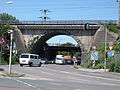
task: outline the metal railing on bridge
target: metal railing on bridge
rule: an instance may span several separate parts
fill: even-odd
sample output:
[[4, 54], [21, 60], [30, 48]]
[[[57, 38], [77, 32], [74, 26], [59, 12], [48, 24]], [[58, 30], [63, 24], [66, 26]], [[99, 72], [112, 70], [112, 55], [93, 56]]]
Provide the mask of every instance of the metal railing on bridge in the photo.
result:
[[[58, 47], [66, 43], [47, 43], [49, 47], [50, 46], [58, 46]], [[79, 45], [77, 44], [73, 44], [69, 47], [79, 47]]]
[[18, 22], [10, 21], [0, 21], [0, 24], [83, 24], [87, 23], [94, 24], [117, 24], [117, 20], [53, 20], [51, 21], [18, 21], [20, 22], [16, 21]]

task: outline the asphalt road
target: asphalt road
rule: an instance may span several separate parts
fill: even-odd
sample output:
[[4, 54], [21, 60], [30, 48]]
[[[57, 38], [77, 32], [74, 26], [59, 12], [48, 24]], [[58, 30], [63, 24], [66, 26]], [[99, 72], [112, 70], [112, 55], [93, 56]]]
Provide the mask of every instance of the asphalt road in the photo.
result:
[[[21, 67], [18, 65], [13, 65], [12, 68], [12, 72], [21, 74], [25, 74], [25, 77], [14, 78], [10, 78], [0, 77], [0, 90], [8, 90], [6, 89], [13, 90], [120, 90], [120, 74], [112, 73], [97, 73], [97, 72], [95, 73], [83, 71], [73, 68], [73, 66], [69, 65], [58, 65], [50, 64], [48, 65], [42, 65], [42, 67], [29, 67], [27, 66]], [[8, 68], [8, 66], [6, 65], [4, 66], [0, 66], [0, 68], [4, 68], [6, 71]]]

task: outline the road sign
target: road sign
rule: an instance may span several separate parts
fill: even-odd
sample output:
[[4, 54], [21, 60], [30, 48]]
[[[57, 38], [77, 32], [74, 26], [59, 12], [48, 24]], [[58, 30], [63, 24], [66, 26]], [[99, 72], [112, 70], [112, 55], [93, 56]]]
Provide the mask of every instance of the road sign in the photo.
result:
[[111, 51], [107, 53], [109, 57], [110, 56], [114, 56], [114, 52], [115, 53], [113, 49], [112, 51]]
[[93, 50], [95, 51], [91, 51], [91, 60], [98, 60], [98, 51], [97, 51]]
[[113, 48], [112, 44], [111, 46], [110, 44], [109, 49], [112, 50]]
[[6, 41], [3, 35], [0, 39], [0, 45], [7, 45]]

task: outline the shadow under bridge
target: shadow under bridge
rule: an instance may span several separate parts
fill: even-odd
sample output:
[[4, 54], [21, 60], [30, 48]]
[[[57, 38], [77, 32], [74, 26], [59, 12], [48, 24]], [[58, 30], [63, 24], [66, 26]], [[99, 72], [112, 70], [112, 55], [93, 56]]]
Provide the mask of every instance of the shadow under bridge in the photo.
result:
[[44, 57], [50, 60], [50, 59], [54, 59], [55, 58], [58, 51], [65, 51], [74, 53], [75, 52], [80, 52], [81, 54], [81, 50], [80, 47], [67, 47], [53, 46], [46, 46], [43, 48], [44, 52], [44, 56], [42, 52], [43, 57]]

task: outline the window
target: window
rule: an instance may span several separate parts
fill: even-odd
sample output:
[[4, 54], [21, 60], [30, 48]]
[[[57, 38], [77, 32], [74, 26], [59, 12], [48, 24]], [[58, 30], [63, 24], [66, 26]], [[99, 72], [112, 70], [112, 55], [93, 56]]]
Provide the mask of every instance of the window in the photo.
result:
[[36, 58], [32, 55], [30, 55], [30, 58], [32, 59]]
[[35, 59], [37, 59], [37, 56], [35, 56]]
[[29, 58], [29, 55], [21, 55], [21, 58]]

